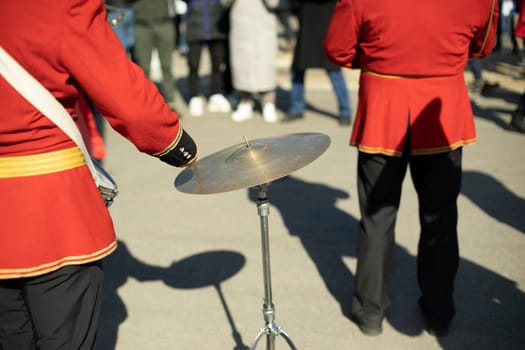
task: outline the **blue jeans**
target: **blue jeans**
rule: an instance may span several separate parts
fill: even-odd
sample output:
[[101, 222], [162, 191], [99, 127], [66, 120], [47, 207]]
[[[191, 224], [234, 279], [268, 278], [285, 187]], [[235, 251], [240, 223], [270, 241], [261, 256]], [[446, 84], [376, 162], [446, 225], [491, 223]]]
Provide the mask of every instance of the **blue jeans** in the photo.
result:
[[[133, 49], [134, 44], [135, 40], [134, 35], [134, 11], [130, 8], [123, 9], [124, 17], [117, 23], [112, 27], [125, 49], [128, 52]], [[110, 21], [119, 17], [120, 13], [116, 11], [108, 11], [108, 19]]]
[[[337, 99], [339, 116], [343, 118], [351, 118], [351, 106], [349, 94], [345, 78], [341, 69], [326, 70], [326, 71], [331, 83]], [[305, 70], [291, 69], [292, 84], [290, 98], [290, 103], [289, 114], [298, 115], [303, 114], [306, 106], [304, 82]]]
[[468, 61], [468, 64], [473, 75], [475, 81], [481, 81], [482, 79], [482, 74], [483, 64], [481, 59], [473, 58]]

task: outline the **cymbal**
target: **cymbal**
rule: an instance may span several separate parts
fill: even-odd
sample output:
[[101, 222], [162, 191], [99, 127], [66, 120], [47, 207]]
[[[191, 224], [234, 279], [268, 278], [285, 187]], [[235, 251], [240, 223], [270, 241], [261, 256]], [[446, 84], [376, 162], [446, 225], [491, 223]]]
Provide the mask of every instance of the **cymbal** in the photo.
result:
[[184, 169], [175, 179], [175, 187], [182, 192], [194, 194], [209, 194], [225, 192], [243, 188], [248, 188], [268, 183], [279, 178], [286, 176], [310, 163], [321, 155], [328, 147], [331, 139], [326, 135], [319, 133], [296, 133], [277, 137], [248, 140], [227, 148], [196, 161], [190, 166]]

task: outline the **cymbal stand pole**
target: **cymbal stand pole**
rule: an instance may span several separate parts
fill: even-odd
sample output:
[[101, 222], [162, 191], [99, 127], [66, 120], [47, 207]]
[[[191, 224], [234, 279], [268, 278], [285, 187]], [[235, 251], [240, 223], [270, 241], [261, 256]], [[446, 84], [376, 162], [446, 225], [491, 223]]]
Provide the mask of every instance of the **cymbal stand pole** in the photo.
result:
[[275, 350], [275, 338], [280, 335], [284, 338], [291, 350], [297, 350], [292, 341], [283, 329], [279, 325], [275, 323], [275, 308], [272, 299], [271, 277], [270, 264], [269, 241], [268, 226], [269, 204], [267, 197], [267, 184], [263, 184], [258, 186], [259, 191], [257, 204], [258, 214], [260, 216], [261, 232], [263, 269], [264, 279], [264, 290], [265, 294], [263, 308], [263, 312], [265, 324], [260, 330], [256, 337], [250, 350], [254, 350], [262, 336], [266, 334], [266, 350]]

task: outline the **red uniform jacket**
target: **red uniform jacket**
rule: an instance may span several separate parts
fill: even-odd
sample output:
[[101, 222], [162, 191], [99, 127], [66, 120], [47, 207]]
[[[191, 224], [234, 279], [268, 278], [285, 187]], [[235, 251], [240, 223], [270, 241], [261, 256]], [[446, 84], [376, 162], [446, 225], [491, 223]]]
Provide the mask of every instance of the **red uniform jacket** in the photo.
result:
[[[178, 115], [170, 111], [154, 84], [147, 79], [140, 68], [128, 60], [120, 42], [107, 22], [105, 9], [101, 0], [61, 0], [47, 1], [27, 0], [23, 1], [3, 1], [0, 10], [0, 45], [8, 52], [53, 94], [76, 119], [73, 110], [80, 93], [84, 92], [91, 98], [114, 129], [128, 139], [142, 152], [153, 155], [167, 149], [181, 132]], [[69, 149], [75, 146], [71, 140], [47, 118], [41, 114], [18, 94], [4, 79], [0, 78], [0, 220], [0, 279], [37, 275], [55, 270], [65, 265], [84, 263], [100, 259], [117, 248], [112, 221], [87, 167], [81, 164], [69, 169], [36, 175], [14, 169], [17, 175], [10, 177], [5, 168], [13, 164], [21, 168], [21, 159], [27, 159], [28, 168], [34, 168], [36, 160], [22, 156], [49, 154], [54, 151]], [[43, 166], [52, 168], [52, 162]]]
[[409, 125], [412, 154], [436, 153], [450, 150], [476, 141], [474, 121], [470, 102], [464, 80], [464, 70], [469, 57], [484, 57], [492, 51], [496, 37], [498, 1], [492, 0], [443, 0], [439, 1], [387, 0], [338, 0], [324, 43], [325, 53], [333, 62], [348, 68], [361, 68], [358, 108], [350, 142], [364, 152], [400, 156], [404, 149], [406, 135]]

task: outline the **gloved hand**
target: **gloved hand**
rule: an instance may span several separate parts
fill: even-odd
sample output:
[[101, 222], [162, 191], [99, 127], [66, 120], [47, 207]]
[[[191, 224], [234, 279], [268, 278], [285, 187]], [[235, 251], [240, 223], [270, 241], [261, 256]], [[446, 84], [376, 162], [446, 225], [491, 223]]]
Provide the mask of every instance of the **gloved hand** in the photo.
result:
[[182, 167], [187, 166], [193, 162], [196, 158], [197, 154], [197, 147], [194, 141], [190, 135], [183, 130], [182, 129], [182, 134], [178, 142], [170, 149], [166, 152], [158, 156], [160, 160], [174, 166], [178, 167]]

